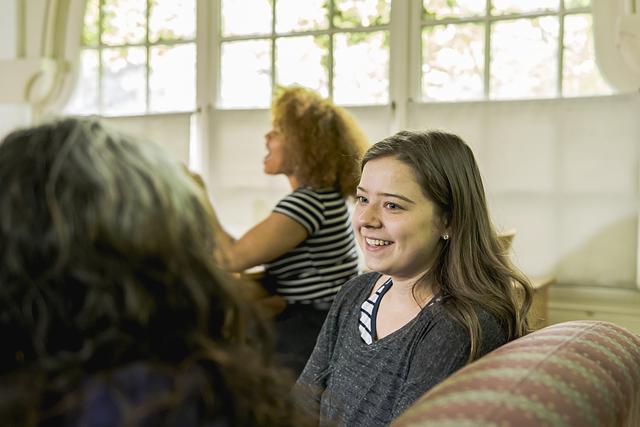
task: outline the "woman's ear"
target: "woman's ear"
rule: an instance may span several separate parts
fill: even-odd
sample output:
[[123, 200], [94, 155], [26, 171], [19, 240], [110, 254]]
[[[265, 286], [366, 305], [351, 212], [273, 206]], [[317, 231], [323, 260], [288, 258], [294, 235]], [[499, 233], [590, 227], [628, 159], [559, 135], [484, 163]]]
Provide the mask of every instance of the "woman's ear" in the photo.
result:
[[451, 231], [449, 226], [450, 222], [450, 220], [449, 215], [445, 214], [441, 214], [443, 215], [440, 215], [440, 226], [441, 224], [440, 231], [441, 237], [444, 241], [449, 239], [451, 235]]
[[449, 228], [451, 220], [450, 219], [450, 215], [448, 212], [444, 212], [439, 215], [439, 216], [441, 228], [443, 233], [446, 232], [450, 232]]

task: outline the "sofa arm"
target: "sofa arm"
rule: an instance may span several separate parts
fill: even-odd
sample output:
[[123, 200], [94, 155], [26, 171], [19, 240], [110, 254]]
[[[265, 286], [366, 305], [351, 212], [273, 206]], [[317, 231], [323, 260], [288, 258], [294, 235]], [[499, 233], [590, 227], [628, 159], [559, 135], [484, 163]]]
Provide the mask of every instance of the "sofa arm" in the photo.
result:
[[640, 426], [640, 337], [612, 323], [595, 321], [574, 321], [549, 326], [503, 346], [457, 372], [428, 392], [395, 421], [393, 425], [398, 427], [421, 426], [484, 427], [489, 426], [512, 427], [568, 426], [583, 427]]

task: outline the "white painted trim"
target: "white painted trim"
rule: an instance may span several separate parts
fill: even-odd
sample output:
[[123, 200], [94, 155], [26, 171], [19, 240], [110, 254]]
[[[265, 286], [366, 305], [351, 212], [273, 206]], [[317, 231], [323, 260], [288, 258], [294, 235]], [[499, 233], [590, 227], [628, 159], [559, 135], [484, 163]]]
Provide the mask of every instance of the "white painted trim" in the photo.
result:
[[77, 68], [78, 57], [85, 5], [85, 0], [32, 0], [27, 8], [23, 1], [19, 1], [16, 16], [17, 24], [16, 45], [16, 59], [0, 61], [0, 67], [13, 78], [0, 81], [0, 103], [25, 103], [30, 106], [35, 120], [48, 112], [58, 113], [66, 101], [75, 83], [73, 71]]
[[84, 18], [86, 7], [86, 0], [68, 0], [64, 5], [60, 4], [60, 8], [56, 12], [55, 26], [53, 30], [58, 34], [57, 41], [53, 48], [56, 56], [62, 62], [63, 66], [57, 78], [56, 84], [47, 100], [42, 106], [42, 114], [51, 113], [55, 114], [63, 110], [72, 95], [76, 85], [79, 74], [79, 70], [81, 47], [81, 36], [84, 23]]
[[640, 73], [635, 73], [625, 61], [616, 43], [617, 35], [617, 25], [620, 17], [624, 16], [626, 11], [631, 10], [629, 0], [592, 0], [592, 7], [594, 42], [596, 61], [604, 77], [613, 87], [622, 92], [637, 91], [640, 87]]
[[411, 55], [411, 40], [412, 28], [406, 24], [410, 19], [411, 6], [414, 2], [403, 0], [391, 0], [391, 19], [389, 30], [390, 36], [389, 77], [389, 103], [391, 122], [389, 131], [392, 134], [406, 128], [408, 117], [408, 105], [410, 97], [411, 75], [409, 63]]
[[640, 319], [640, 293], [634, 289], [594, 287], [574, 286], [552, 286], [549, 291], [549, 310], [570, 310], [609, 313], [632, 316], [636, 319]]
[[0, 103], [14, 103], [19, 104], [23, 103], [34, 104], [38, 104], [45, 100], [52, 90], [56, 76], [59, 72], [59, 68], [63, 67], [63, 63], [53, 59], [40, 57], [42, 58], [23, 58], [11, 60], [0, 60], [0, 68], [5, 73], [13, 77], [10, 79], [0, 79]]
[[211, 188], [211, 160], [210, 156], [211, 150], [211, 128], [214, 122], [213, 117], [213, 107], [217, 98], [216, 82], [219, 69], [218, 65], [218, 45], [216, 35], [218, 25], [211, 25], [219, 21], [219, 0], [212, 1], [206, 0], [197, 0], [196, 46], [197, 52], [196, 77], [196, 112], [193, 118], [194, 122], [195, 134], [191, 138], [189, 166], [201, 175], [206, 184]]

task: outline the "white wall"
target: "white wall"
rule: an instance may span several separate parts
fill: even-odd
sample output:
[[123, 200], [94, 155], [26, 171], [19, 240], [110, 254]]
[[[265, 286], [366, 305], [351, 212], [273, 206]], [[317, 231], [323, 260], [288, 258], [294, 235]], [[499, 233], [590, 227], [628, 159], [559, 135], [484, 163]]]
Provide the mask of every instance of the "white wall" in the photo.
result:
[[519, 265], [528, 273], [534, 275], [554, 273], [560, 282], [593, 285], [635, 287], [636, 277], [637, 227], [639, 192], [640, 94], [605, 97], [564, 99], [557, 100], [479, 103], [417, 106], [410, 116], [410, 128], [436, 127], [458, 133], [473, 146], [483, 175], [495, 223], [500, 228], [517, 228], [517, 236], [514, 242], [514, 254]]
[[5, 59], [14, 59], [17, 55], [17, 0], [0, 0], [0, 60]]
[[[17, 58], [18, 32], [17, 7], [17, 0], [0, 0], [0, 60], [11, 60]], [[17, 127], [25, 126], [31, 123], [31, 108], [25, 103], [0, 103], [0, 139]], [[0, 79], [9, 79], [12, 77], [6, 74], [7, 70], [0, 70]]]
[[31, 108], [26, 104], [4, 104], [0, 103], [0, 140], [6, 136], [9, 133], [17, 128], [28, 126], [31, 122], [32, 119], [31, 114]]

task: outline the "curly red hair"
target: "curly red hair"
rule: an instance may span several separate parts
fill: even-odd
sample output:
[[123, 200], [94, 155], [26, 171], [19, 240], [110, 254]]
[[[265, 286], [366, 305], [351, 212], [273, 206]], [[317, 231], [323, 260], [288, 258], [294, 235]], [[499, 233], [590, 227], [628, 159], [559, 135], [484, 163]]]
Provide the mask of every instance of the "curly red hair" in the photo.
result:
[[360, 173], [359, 162], [368, 145], [366, 137], [349, 113], [311, 90], [300, 87], [291, 87], [283, 90], [274, 102], [272, 108], [273, 125], [282, 132], [287, 146], [288, 156], [287, 163], [293, 166], [294, 174], [301, 184], [314, 188], [335, 188], [345, 197], [354, 195]]

